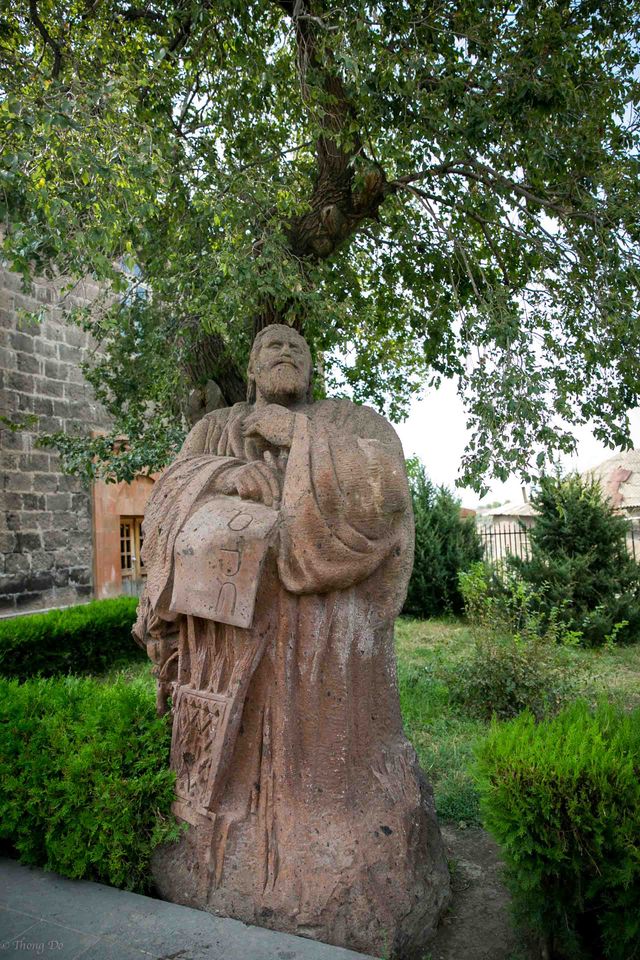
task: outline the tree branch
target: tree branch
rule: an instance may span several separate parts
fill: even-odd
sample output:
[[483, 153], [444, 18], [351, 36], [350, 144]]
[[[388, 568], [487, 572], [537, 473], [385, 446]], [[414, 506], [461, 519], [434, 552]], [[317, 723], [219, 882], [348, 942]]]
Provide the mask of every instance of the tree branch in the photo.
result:
[[411, 174], [408, 174], [389, 182], [389, 188], [398, 188], [406, 186], [434, 176], [445, 174], [455, 167], [459, 163], [464, 161], [447, 161], [442, 163]]
[[141, 21], [161, 27], [165, 25], [165, 19], [159, 15], [151, 11], [144, 7], [128, 7], [127, 9], [119, 11], [119, 15], [125, 20], [131, 22]]
[[37, 7], [37, 0], [29, 0], [29, 7], [30, 17], [34, 25], [38, 31], [45, 45], [52, 50], [54, 59], [51, 76], [56, 80], [60, 73], [62, 64], [62, 51], [60, 45], [54, 40], [39, 15]]
[[557, 195], [542, 196], [534, 192], [528, 184], [519, 183], [499, 173], [489, 166], [475, 159], [467, 160], [449, 161], [399, 178], [389, 183], [389, 188], [406, 186], [434, 176], [447, 175], [459, 176], [482, 184], [490, 189], [498, 189], [514, 193], [541, 207], [551, 210], [563, 219], [581, 220], [596, 226], [602, 222], [596, 214], [571, 208], [562, 203]]
[[[520, 240], [533, 239], [525, 235], [523, 231], [505, 219], [489, 219], [459, 203], [410, 184], [406, 184], [399, 180], [389, 182], [389, 187], [406, 190], [415, 195], [431, 201], [467, 216], [479, 225], [488, 241], [488, 229], [499, 229], [510, 233]], [[536, 228], [549, 242], [555, 249], [559, 257], [571, 265], [575, 265], [575, 261], [571, 258], [569, 250], [562, 246], [556, 237], [547, 230], [526, 206], [516, 203], [515, 208], [519, 213], [528, 217], [534, 224]], [[537, 240], [539, 244], [544, 251], [544, 244], [543, 240]]]
[[180, 25], [176, 34], [170, 42], [167, 49], [169, 54], [177, 53], [186, 43], [190, 36], [193, 23], [191, 15], [188, 15], [184, 21]]
[[413, 194], [445, 206], [450, 209], [456, 210], [464, 216], [468, 217], [479, 226], [487, 245], [494, 255], [502, 273], [505, 286], [511, 288], [512, 284], [505, 264], [501, 254], [490, 234], [487, 227], [502, 227], [513, 232], [508, 225], [498, 221], [491, 221], [468, 208], [442, 198], [436, 194], [432, 194], [411, 185], [406, 188]]
[[[386, 196], [384, 172], [379, 165], [370, 163], [359, 190], [354, 189], [354, 161], [365, 156], [361, 140], [356, 131], [347, 148], [340, 143], [343, 131], [354, 120], [354, 109], [329, 50], [318, 51], [317, 32], [327, 28], [317, 10], [310, 11], [308, 0], [272, 0], [292, 20], [296, 36], [298, 69], [303, 101], [312, 102], [308, 95], [310, 76], [322, 90], [324, 101], [319, 110], [317, 121], [322, 131], [316, 143], [317, 174], [309, 202], [309, 212], [293, 220], [289, 226], [288, 235], [292, 253], [301, 259], [326, 259], [353, 234], [365, 219], [377, 219], [379, 207]], [[318, 110], [314, 103], [308, 110]]]

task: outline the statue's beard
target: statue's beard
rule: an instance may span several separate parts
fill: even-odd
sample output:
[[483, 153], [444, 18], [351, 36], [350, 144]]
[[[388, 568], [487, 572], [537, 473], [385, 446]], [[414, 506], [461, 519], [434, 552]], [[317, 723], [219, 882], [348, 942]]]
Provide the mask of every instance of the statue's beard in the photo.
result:
[[264, 399], [271, 403], [278, 403], [284, 405], [303, 400], [307, 393], [307, 385], [301, 376], [300, 371], [288, 364], [277, 364], [268, 371], [263, 383], [259, 384], [260, 393]]

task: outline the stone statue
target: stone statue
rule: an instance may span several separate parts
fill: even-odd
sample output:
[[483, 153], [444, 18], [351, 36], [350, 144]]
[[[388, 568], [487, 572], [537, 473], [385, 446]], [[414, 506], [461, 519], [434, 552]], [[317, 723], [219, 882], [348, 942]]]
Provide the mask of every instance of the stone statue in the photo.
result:
[[305, 340], [288, 326], [270, 325], [258, 335], [250, 355], [248, 402], [207, 414], [191, 431], [177, 459], [156, 484], [144, 520], [147, 590], [136, 629], [156, 663], [161, 711], [171, 695], [173, 715], [171, 764], [177, 775], [175, 814], [191, 825], [178, 844], [161, 847], [154, 860], [154, 877], [162, 897], [215, 913], [375, 954], [408, 958], [421, 955], [449, 898], [449, 878], [431, 793], [403, 731], [397, 689], [392, 625], [404, 602], [413, 556], [413, 519], [401, 444], [389, 422], [369, 408], [344, 400], [311, 401], [311, 355]]

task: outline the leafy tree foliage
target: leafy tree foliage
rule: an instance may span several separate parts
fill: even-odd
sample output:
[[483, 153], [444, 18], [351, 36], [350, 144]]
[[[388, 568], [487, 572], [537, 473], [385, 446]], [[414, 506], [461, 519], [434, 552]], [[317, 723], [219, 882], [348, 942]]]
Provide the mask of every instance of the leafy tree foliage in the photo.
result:
[[608, 638], [633, 642], [640, 638], [640, 569], [626, 549], [626, 520], [614, 512], [609, 502], [604, 499], [599, 482], [582, 480], [577, 474], [565, 478], [545, 477], [531, 500], [539, 514], [530, 532], [531, 560], [513, 559], [512, 564], [533, 592], [536, 606], [547, 620], [552, 616], [565, 625], [567, 630], [576, 631], [587, 645], [602, 645]]
[[423, 464], [417, 459], [408, 460], [408, 468], [415, 520], [415, 560], [404, 612], [421, 617], [430, 617], [462, 612], [464, 605], [457, 575], [481, 559], [483, 551], [473, 518], [461, 518], [460, 501], [445, 487], [436, 487], [427, 476]]
[[[197, 2], [193, 0], [17, 0], [0, 19], [0, 106], [3, 257], [28, 280], [37, 273], [96, 277], [109, 285], [103, 300], [85, 318], [109, 358], [95, 372], [116, 419], [110, 444], [68, 447], [71, 458], [124, 475], [133, 463], [161, 460], [179, 441], [174, 430], [182, 392], [213, 377], [229, 403], [243, 397], [242, 373], [252, 336], [266, 323], [282, 319], [304, 329], [322, 366], [325, 390], [347, 392], [399, 418], [417, 387], [455, 376], [466, 401], [473, 438], [465, 460], [467, 482], [528, 468], [533, 448], [570, 450], [575, 442], [557, 420], [592, 421], [601, 440], [628, 444], [627, 409], [638, 401], [640, 342], [637, 265], [640, 235], [638, 157], [639, 0], [526, 0], [445, 0], [441, 3], [299, 0]], [[132, 460], [112, 456], [124, 431], [137, 451]], [[139, 411], [154, 412], [154, 431], [142, 430]]]

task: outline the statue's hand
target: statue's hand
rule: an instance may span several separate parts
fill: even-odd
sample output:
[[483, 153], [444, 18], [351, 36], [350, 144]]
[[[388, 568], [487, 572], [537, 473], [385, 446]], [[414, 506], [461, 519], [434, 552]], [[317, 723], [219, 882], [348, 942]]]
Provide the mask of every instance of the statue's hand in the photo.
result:
[[257, 460], [229, 470], [224, 476], [220, 485], [220, 492], [230, 494], [237, 493], [241, 498], [261, 502], [268, 506], [272, 506], [274, 502], [279, 501], [281, 495], [279, 474], [276, 466], [263, 461]]
[[248, 416], [244, 421], [243, 430], [245, 436], [259, 436], [274, 446], [289, 448], [292, 442], [295, 423], [295, 414], [282, 405], [276, 404], [268, 404]]

